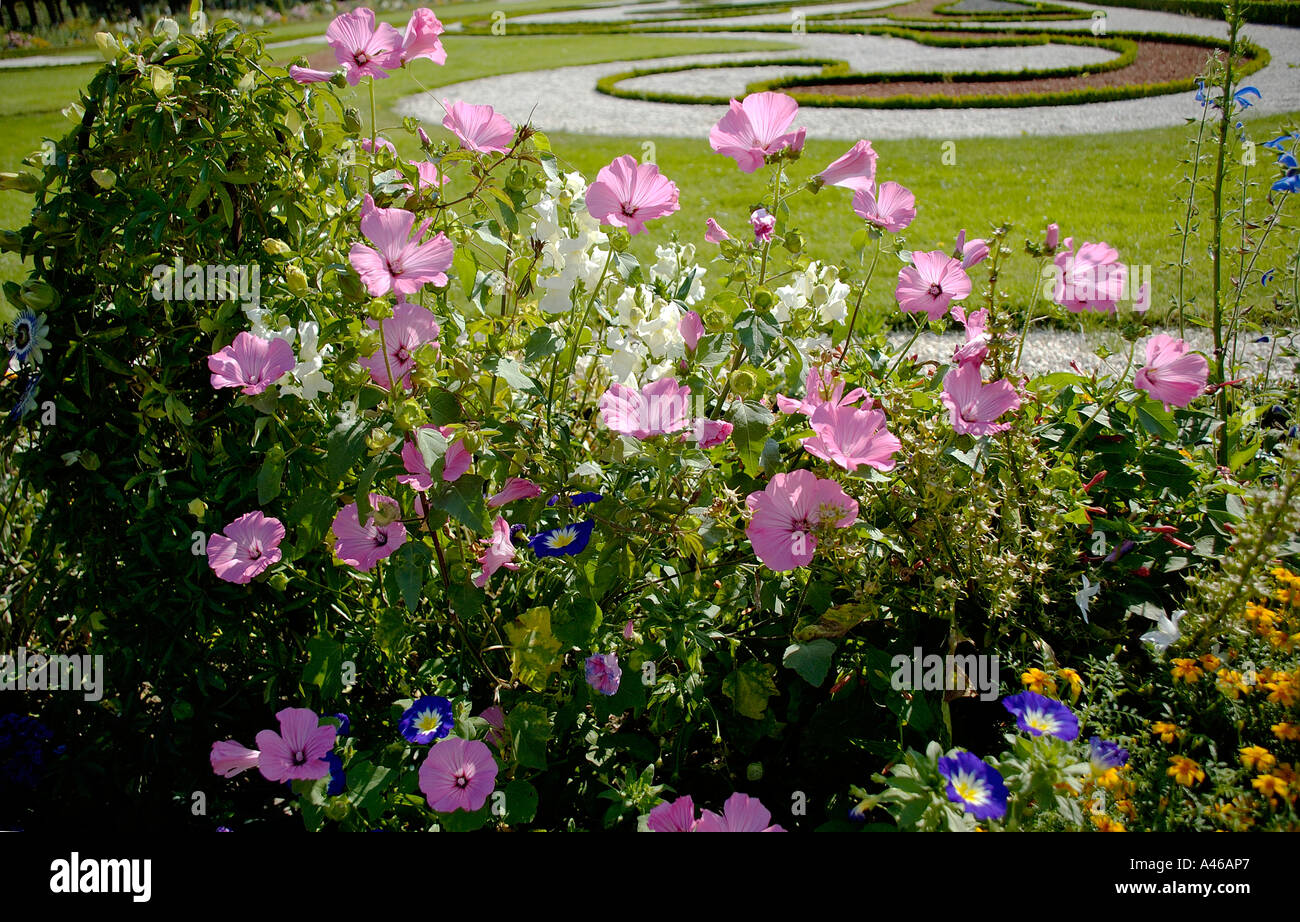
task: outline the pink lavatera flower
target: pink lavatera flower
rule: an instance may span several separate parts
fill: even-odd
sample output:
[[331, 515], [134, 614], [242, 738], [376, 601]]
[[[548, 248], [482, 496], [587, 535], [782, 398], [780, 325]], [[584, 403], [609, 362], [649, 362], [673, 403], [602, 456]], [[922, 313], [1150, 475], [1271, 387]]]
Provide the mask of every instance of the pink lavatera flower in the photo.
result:
[[326, 82], [333, 78], [334, 72], [307, 68], [292, 64], [288, 69], [291, 78], [303, 85]]
[[734, 428], [733, 423], [701, 417], [691, 421], [691, 437], [700, 449], [708, 449], [724, 444], [731, 434]]
[[439, 288], [447, 284], [446, 270], [452, 265], [454, 246], [441, 231], [430, 240], [420, 242], [432, 221], [426, 219], [412, 236], [416, 215], [404, 209], [376, 207], [371, 196], [365, 195], [360, 222], [361, 230], [374, 247], [353, 243], [348, 259], [361, 278], [372, 297], [381, 297], [392, 290], [401, 302], [429, 282]]
[[447, 54], [438, 37], [444, 32], [444, 27], [431, 9], [419, 8], [413, 11], [403, 34], [400, 53], [401, 64], [420, 58], [426, 58], [439, 65], [445, 64]]
[[781, 826], [771, 824], [771, 813], [756, 799], [737, 791], [724, 803], [722, 816], [705, 809], [694, 831], [699, 832], [786, 832]]
[[241, 332], [230, 345], [207, 358], [212, 388], [240, 387], [244, 394], [252, 396], [261, 393], [294, 368], [297, 362], [292, 346], [282, 338], [264, 339], [248, 332]]
[[755, 236], [755, 245], [766, 243], [772, 239], [777, 219], [764, 208], [758, 208], [751, 213], [750, 224]]
[[633, 155], [622, 155], [601, 169], [585, 194], [588, 213], [602, 224], [626, 228], [632, 236], [644, 231], [646, 221], [667, 216], [679, 210], [678, 191], [676, 184], [661, 175], [656, 164], [639, 164]]
[[494, 789], [498, 766], [488, 746], [479, 740], [468, 741], [457, 737], [447, 737], [432, 746], [418, 772], [419, 785], [433, 811], [447, 814], [459, 810], [472, 812], [481, 809]]
[[639, 391], [625, 385], [614, 383], [597, 402], [602, 419], [611, 430], [640, 440], [678, 432], [688, 427], [690, 392], [688, 387], [679, 384], [674, 377], [659, 379]]
[[810, 453], [854, 473], [862, 466], [869, 466], [883, 472], [891, 471], [895, 465], [894, 454], [902, 450], [901, 442], [887, 430], [885, 414], [879, 410], [864, 410], [848, 405], [834, 406], [828, 403], [817, 408], [809, 419], [816, 435], [802, 440], [803, 447]]
[[861, 409], [870, 410], [875, 403], [863, 388], [855, 388], [845, 394], [845, 383], [835, 372], [828, 370], [824, 378], [818, 369], [814, 367], [808, 370], [805, 380], [805, 396], [799, 400], [781, 394], [776, 396], [779, 411], [788, 414], [800, 413], [811, 418], [815, 411], [825, 403], [833, 407], [855, 404], [863, 398], [867, 398]]
[[617, 655], [613, 653], [606, 654], [595, 654], [585, 659], [585, 677], [589, 686], [601, 695], [611, 696], [616, 694], [621, 683], [622, 671], [618, 663]]
[[[379, 136], [375, 138], [365, 137], [360, 139], [359, 143], [362, 149], [366, 152], [372, 154], [381, 149], [387, 151], [396, 158], [397, 152], [395, 147], [388, 139]], [[373, 199], [370, 206], [373, 207]]]
[[541, 494], [541, 488], [530, 480], [523, 478], [511, 477], [506, 482], [502, 490], [488, 499], [487, 504], [488, 508], [496, 508], [517, 500], [535, 498]]
[[953, 317], [965, 326], [965, 343], [956, 349], [954, 355], [954, 363], [961, 366], [968, 365], [981, 366], [986, 358], [989, 345], [989, 339], [986, 329], [988, 317], [988, 312], [984, 309], [977, 310], [967, 315], [960, 306], [954, 306], [951, 312]]
[[1119, 262], [1117, 250], [1104, 242], [1082, 244], [1076, 253], [1073, 249], [1073, 237], [1066, 239], [1054, 258], [1057, 275], [1052, 299], [1072, 313], [1089, 312], [1115, 313], [1118, 302], [1124, 295], [1127, 281], [1127, 268]]
[[874, 190], [877, 162], [877, 155], [869, 141], [859, 140], [850, 150], [833, 162], [817, 176], [826, 185], [837, 186], [854, 190]]
[[352, 12], [339, 15], [330, 23], [326, 33], [327, 40], [343, 70], [349, 85], [356, 86], [364, 76], [381, 79], [391, 76], [387, 71], [397, 69], [401, 63], [401, 37], [393, 26], [382, 22], [376, 25], [374, 12], [367, 8], [361, 8]]
[[371, 514], [364, 526], [360, 523], [357, 503], [351, 503], [343, 507], [333, 520], [332, 527], [335, 537], [334, 551], [339, 560], [363, 572], [369, 572], [379, 560], [386, 559], [405, 542], [407, 534], [405, 526], [398, 518], [399, 506], [395, 500], [385, 495], [371, 493], [369, 497]]
[[219, 578], [237, 584], [246, 584], [282, 558], [279, 546], [285, 535], [285, 529], [280, 520], [266, 516], [259, 510], [244, 514], [227, 525], [221, 534], [214, 534], [208, 539], [206, 549], [209, 565]]
[[706, 221], [706, 227], [705, 240], [709, 243], [719, 243], [725, 240], [731, 240], [730, 234], [718, 224], [714, 218], [708, 218]]
[[835, 481], [819, 479], [808, 469], [775, 475], [765, 490], [750, 494], [746, 501], [752, 517], [745, 531], [760, 561], [775, 573], [789, 571], [810, 563], [818, 543], [817, 532], [832, 528], [847, 528], [857, 520], [858, 506]]
[[961, 300], [970, 294], [972, 286], [969, 277], [963, 269], [959, 261], [940, 251], [913, 252], [913, 264], [900, 270], [895, 294], [901, 308], [907, 312], [923, 311], [932, 322], [945, 315], [952, 300]]
[[313, 780], [330, 776], [330, 767], [324, 756], [333, 750], [338, 728], [331, 724], [321, 725], [318, 715], [314, 711], [304, 708], [285, 708], [276, 714], [280, 727], [279, 734], [269, 729], [259, 732], [255, 740], [260, 750], [258, 764], [259, 771], [266, 779], [274, 782], [298, 780]]
[[1204, 356], [1190, 352], [1186, 341], [1164, 334], [1159, 334], [1149, 339], [1146, 345], [1147, 364], [1136, 373], [1134, 384], [1136, 388], [1147, 392], [1153, 399], [1161, 402], [1167, 410], [1177, 407], [1184, 407], [1204, 393], [1208, 379], [1208, 361]]
[[438, 189], [450, 182], [450, 178], [444, 174], [440, 174], [437, 168], [433, 163], [426, 161], [412, 161], [418, 175], [418, 186], [421, 191], [428, 189]]
[[647, 828], [653, 832], [694, 832], [698, 821], [691, 795], [684, 795], [671, 802], [664, 802], [651, 809], [647, 817]]
[[224, 778], [233, 778], [245, 771], [258, 767], [260, 756], [260, 751], [250, 749], [232, 740], [213, 742], [210, 757], [210, 762], [214, 772]]
[[678, 322], [678, 332], [683, 337], [687, 349], [693, 352], [696, 348], [700, 339], [705, 334], [705, 328], [698, 312], [692, 310], [686, 312]]
[[964, 229], [959, 232], [953, 257], [962, 261], [962, 269], [968, 269], [988, 258], [990, 254], [987, 240], [980, 238], [967, 241]]
[[519, 564], [514, 563], [516, 552], [511, 537], [511, 527], [503, 517], [499, 516], [494, 521], [492, 538], [484, 553], [477, 560], [481, 570], [479, 574], [473, 578], [473, 584], [479, 588], [484, 588], [493, 574], [503, 567], [509, 570], [519, 570]]
[[515, 132], [509, 121], [499, 114], [490, 105], [476, 105], [458, 101], [454, 103], [444, 100], [443, 104], [447, 111], [442, 124], [457, 137], [464, 148], [480, 153], [503, 153], [508, 151], [513, 143]]
[[879, 186], [874, 193], [869, 187], [859, 188], [854, 195], [852, 205], [854, 212], [871, 224], [890, 232], [897, 232], [906, 228], [916, 216], [915, 197], [911, 191], [893, 181], [887, 181]]
[[[372, 380], [381, 387], [391, 389], [395, 382], [401, 382], [404, 388], [411, 388], [410, 375], [416, 365], [414, 354], [424, 344], [436, 342], [440, 327], [429, 310], [411, 302], [404, 302], [396, 305], [392, 316], [383, 321], [383, 347], [358, 362], [369, 370]], [[375, 319], [366, 319], [371, 329], [378, 329], [380, 325]]]
[[[424, 492], [430, 489], [433, 484], [431, 473], [416, 442], [412, 437], [404, 443], [401, 455], [407, 474], [397, 476], [398, 482], [409, 486], [418, 492]], [[458, 439], [449, 443], [443, 459], [444, 463], [442, 478], [443, 482], [453, 482], [468, 471], [472, 464], [472, 455], [465, 446], [463, 440]], [[451, 427], [422, 426], [421, 429], [436, 429], [445, 438], [449, 438], [455, 433]]]
[[762, 166], [767, 158], [788, 149], [797, 153], [802, 151], [806, 130], [789, 131], [798, 111], [798, 102], [785, 94], [770, 92], [750, 94], [741, 103], [732, 98], [728, 112], [710, 131], [710, 145], [717, 153], [733, 158], [744, 173], [752, 173]]
[[1020, 399], [1011, 383], [1005, 380], [985, 384], [982, 380], [979, 365], [967, 364], [950, 370], [944, 377], [941, 399], [949, 411], [954, 430], [959, 434], [967, 434], [978, 437], [1003, 432], [1011, 427], [1011, 422], [997, 423], [997, 418], [1020, 407]]

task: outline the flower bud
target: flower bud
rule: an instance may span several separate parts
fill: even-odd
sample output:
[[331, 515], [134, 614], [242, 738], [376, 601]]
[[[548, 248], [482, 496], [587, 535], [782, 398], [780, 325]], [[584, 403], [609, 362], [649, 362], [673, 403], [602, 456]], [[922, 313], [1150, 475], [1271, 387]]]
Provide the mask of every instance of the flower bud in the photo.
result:
[[758, 382], [753, 372], [744, 368], [740, 368], [730, 376], [731, 391], [742, 398], [754, 392]]
[[344, 129], [349, 134], [359, 134], [361, 130], [362, 125], [359, 111], [356, 108], [350, 107], [344, 110], [343, 123]]
[[393, 317], [393, 308], [390, 302], [385, 299], [377, 299], [370, 300], [367, 306], [367, 315], [372, 319], [377, 321], [387, 319]]
[[423, 149], [427, 151], [432, 147], [432, 142], [429, 136], [422, 127], [417, 127], [417, 135]]
[[277, 591], [282, 592], [288, 587], [288, 577], [282, 572], [276, 572], [271, 575], [267, 582], [271, 588]]
[[2, 230], [0, 233], [0, 252], [20, 252], [22, 245], [22, 236], [20, 232], [11, 230]]
[[395, 413], [395, 423], [402, 430], [408, 433], [427, 422], [427, 417], [422, 407], [415, 400], [405, 400], [397, 409]]
[[265, 253], [271, 256], [280, 256], [288, 254], [291, 250], [287, 243], [277, 238], [267, 238], [262, 241], [262, 246]]
[[631, 246], [630, 236], [627, 231], [621, 228], [614, 228], [609, 232], [608, 237], [609, 245], [611, 250], [617, 253], [625, 253]]
[[28, 280], [21, 286], [20, 298], [27, 307], [34, 311], [43, 311], [57, 305], [59, 298], [58, 292], [49, 284], [43, 281], [35, 280]]
[[773, 293], [765, 287], [761, 287], [756, 290], [753, 297], [753, 306], [759, 310], [768, 310], [774, 305], [775, 301]]
[[[348, 86], [345, 74], [342, 70], [334, 72], [327, 83], [339, 89], [343, 89]], [[359, 131], [359, 120], [357, 129]]]
[[792, 253], [798, 253], [802, 251], [803, 247], [803, 240], [801, 235], [797, 232], [790, 232], [785, 237], [783, 242], [786, 249]]
[[117, 60], [121, 54], [121, 47], [113, 35], [106, 32], [97, 32], [94, 37], [97, 45], [104, 60], [111, 62]]
[[35, 193], [40, 187], [40, 180], [33, 174], [26, 172], [0, 172], [0, 190], [9, 191], [17, 191], [27, 193]]
[[309, 280], [305, 272], [299, 266], [291, 265], [285, 269], [285, 282], [290, 291], [300, 295], [305, 293], [308, 289]]
[[97, 169], [92, 171], [91, 175], [92, 179], [100, 188], [107, 189], [112, 189], [116, 183], [117, 177], [113, 171], [106, 169]]
[[188, 504], [187, 509], [197, 520], [202, 521], [205, 515], [207, 508], [206, 503], [201, 499], [195, 498]]
[[1057, 224], [1053, 223], [1048, 225], [1046, 232], [1045, 248], [1049, 254], [1055, 251], [1059, 243], [1059, 228]]

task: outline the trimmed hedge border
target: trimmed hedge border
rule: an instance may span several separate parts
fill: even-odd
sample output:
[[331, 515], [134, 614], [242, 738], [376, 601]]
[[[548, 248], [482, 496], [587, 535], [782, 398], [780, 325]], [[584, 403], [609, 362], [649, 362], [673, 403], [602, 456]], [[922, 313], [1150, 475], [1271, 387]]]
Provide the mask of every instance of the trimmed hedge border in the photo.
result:
[[[795, 66], [823, 66], [823, 74], [813, 77], [786, 77], [747, 85], [746, 92], [783, 91], [802, 105], [838, 108], [938, 108], [1025, 107], [1111, 101], [1192, 91], [1196, 86], [1194, 77], [1160, 83], [1046, 92], [1029, 92], [1009, 95], [931, 96], [904, 95], [882, 98], [871, 98], [790, 92], [791, 87], [840, 83], [882, 83], [901, 80], [984, 82], [1074, 76], [1083, 70], [1093, 73], [1116, 70], [1134, 63], [1139, 40], [1162, 41], [1223, 50], [1223, 41], [1211, 37], [1149, 33], [1115, 33], [1102, 37], [1086, 33], [1029, 33], [1022, 30], [997, 41], [976, 40], [982, 45], [1023, 46], [1055, 42], [1103, 47], [1120, 52], [1118, 58], [1087, 69], [1074, 67], [1031, 71], [981, 71], [958, 73], [929, 71], [864, 74], [850, 72], [846, 61], [809, 58], [770, 58], [630, 70], [598, 79], [596, 91], [617, 98], [690, 105], [727, 105], [731, 98], [618, 89], [618, 83], [637, 77], [701, 69], [782, 65]], [[1266, 49], [1245, 42], [1246, 61], [1239, 72], [1243, 78], [1267, 65], [1270, 57]], [[900, 27], [883, 26], [870, 28], [923, 43], [937, 44], [936, 36], [910, 36]]]
[[[1110, 5], [1139, 9], [1174, 13], [1212, 19], [1223, 20], [1225, 4], [1220, 0], [1105, 0]], [[1285, 2], [1254, 2], [1243, 4], [1243, 15], [1248, 22], [1275, 25], [1300, 26], [1300, 2], [1285, 0]]]

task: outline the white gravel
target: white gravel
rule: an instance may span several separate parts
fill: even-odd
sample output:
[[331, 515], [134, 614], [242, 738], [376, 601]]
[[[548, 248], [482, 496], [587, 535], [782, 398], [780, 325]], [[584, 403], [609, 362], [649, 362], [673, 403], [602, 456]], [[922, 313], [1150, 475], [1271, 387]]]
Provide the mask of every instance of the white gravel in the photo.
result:
[[[597, 79], [627, 70], [697, 62], [792, 57], [823, 57], [847, 60], [854, 69], [878, 71], [921, 69], [960, 70], [1096, 63], [1110, 54], [1098, 49], [1056, 45], [1000, 48], [941, 49], [890, 37], [795, 33], [787, 36], [739, 31], [710, 36], [770, 41], [778, 38], [794, 46], [789, 52], [756, 52], [629, 61], [503, 75], [439, 87], [437, 96], [490, 104], [514, 122], [531, 121], [552, 131], [635, 137], [704, 137], [724, 111], [724, 107], [668, 104], [615, 98], [595, 92]], [[930, 137], [944, 139], [986, 136], [1077, 135], [1180, 125], [1199, 111], [1189, 93], [1074, 106], [911, 110], [832, 109], [802, 108], [799, 121], [812, 136], [837, 139]], [[1251, 25], [1245, 35], [1270, 51], [1272, 63], [1249, 78], [1264, 96], [1253, 110], [1255, 114], [1300, 111], [1300, 29]], [[1226, 35], [1226, 25], [1214, 21], [1148, 11], [1071, 4], [1089, 16], [1094, 8], [1106, 11], [1109, 31], [1159, 31], [1205, 35]], [[719, 92], [720, 71], [705, 70], [672, 75], [671, 85], [685, 92]], [[436, 100], [415, 95], [399, 102], [398, 113], [432, 121], [441, 120], [442, 112]], [[651, 4], [602, 8], [599, 15], [625, 19], [644, 14]], [[715, 20], [719, 24], [738, 27], [743, 21], [788, 23], [788, 15], [769, 15]], [[1079, 29], [1078, 21], [1025, 24], [1044, 29]], [[861, 10], [886, 5], [877, 1], [833, 6]], [[681, 35], [683, 50], [689, 49], [690, 35]], [[830, 5], [808, 11], [829, 11]], [[1001, 24], [977, 24], [996, 29]]]
[[[1022, 370], [1032, 376], [1058, 371], [1070, 371], [1072, 361], [1086, 375], [1095, 370], [1115, 375], [1124, 371], [1129, 346], [1117, 333], [1108, 331], [1084, 332], [1035, 328], [1027, 336], [1021, 363]], [[1269, 372], [1271, 382], [1296, 375], [1296, 361], [1282, 356], [1283, 343], [1289, 342], [1293, 347], [1300, 345], [1295, 334], [1275, 342], [1255, 343], [1260, 334], [1253, 333], [1239, 338], [1238, 359], [1245, 365], [1247, 375], [1262, 375], [1268, 366], [1271, 348], [1273, 357]], [[964, 333], [959, 330], [941, 334], [923, 332], [909, 351], [923, 361], [949, 361], [958, 345], [964, 342]], [[1201, 352], [1212, 361], [1212, 336], [1205, 330], [1187, 330], [1184, 337], [1194, 351]], [[893, 350], [901, 350], [912, 336], [906, 330], [888, 333], [888, 341]], [[1145, 363], [1144, 339], [1138, 342], [1130, 375]], [[1161, 333], [1178, 336], [1177, 329], [1151, 329], [1150, 335]], [[1111, 354], [1105, 361], [1097, 357], [1096, 350], [1103, 345]]]

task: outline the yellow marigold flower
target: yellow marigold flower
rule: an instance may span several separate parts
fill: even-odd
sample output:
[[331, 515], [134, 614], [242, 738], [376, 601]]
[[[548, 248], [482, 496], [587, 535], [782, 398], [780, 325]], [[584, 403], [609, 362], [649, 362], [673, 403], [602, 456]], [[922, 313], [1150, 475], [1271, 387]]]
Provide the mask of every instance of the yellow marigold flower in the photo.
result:
[[1285, 707], [1293, 707], [1300, 698], [1300, 689], [1287, 673], [1277, 672], [1274, 677], [1274, 681], [1262, 684], [1269, 691], [1268, 698], [1269, 702], [1281, 704]]
[[1282, 779], [1270, 774], [1264, 774], [1256, 777], [1251, 782], [1252, 786], [1263, 795], [1271, 797], [1278, 795], [1285, 797], [1288, 791], [1288, 786]]
[[1215, 816], [1218, 821], [1226, 825], [1232, 825], [1235, 818], [1236, 810], [1232, 804], [1220, 802], [1215, 805], [1214, 810]]
[[1050, 675], [1038, 668], [1031, 668], [1021, 675], [1022, 683], [1035, 693], [1042, 694], [1054, 695], [1057, 689], [1055, 681]]
[[1193, 760], [1187, 757], [1179, 755], [1170, 757], [1171, 766], [1167, 771], [1167, 775], [1174, 778], [1178, 784], [1189, 787], [1204, 780], [1205, 774], [1202, 768]]
[[1134, 806], [1130, 800], [1126, 799], [1120, 799], [1115, 802], [1115, 808], [1116, 812], [1123, 813], [1131, 819], [1136, 819], [1136, 811]]
[[1058, 673], [1059, 677], [1069, 682], [1076, 694], [1082, 690], [1083, 686], [1082, 678], [1076, 670], [1067, 667], [1061, 669]]
[[1222, 662], [1220, 658], [1214, 654], [1207, 653], [1198, 658], [1205, 670], [1213, 671], [1218, 669]]
[[1217, 686], [1223, 694], [1235, 700], [1242, 694], [1250, 694], [1251, 686], [1245, 683], [1241, 671], [1224, 668], [1217, 671]]
[[1281, 762], [1272, 771], [1272, 773], [1286, 783], [1294, 796], [1295, 792], [1295, 786], [1296, 774], [1291, 763]]
[[1283, 629], [1267, 631], [1267, 638], [1272, 645], [1280, 650], [1289, 652], [1292, 647], [1298, 642], [1300, 642], [1300, 634], [1296, 635], [1288, 635]]
[[1288, 741], [1300, 741], [1300, 724], [1285, 722], [1281, 722], [1272, 726], [1271, 729], [1274, 734], [1279, 740]]
[[1160, 736], [1161, 740], [1165, 743], [1172, 743], [1177, 735], [1182, 733], [1176, 725], [1162, 721], [1157, 721], [1152, 724], [1152, 732]]
[[1122, 782], [1119, 768], [1109, 768], [1094, 778], [1096, 785], [1107, 790], [1112, 790], [1120, 786]]
[[1270, 574], [1278, 581], [1284, 583], [1291, 583], [1300, 580], [1297, 576], [1284, 567], [1280, 566], [1276, 566], [1270, 570]]
[[1242, 763], [1249, 771], [1267, 772], [1276, 765], [1276, 757], [1263, 747], [1257, 745], [1241, 748], [1240, 755]]
[[1121, 822], [1111, 819], [1103, 814], [1092, 814], [1090, 818], [1092, 822], [1100, 832], [1122, 832], [1126, 831], [1125, 827]]
[[1187, 658], [1174, 658], [1171, 672], [1174, 682], [1181, 680], [1188, 684], [1195, 684], [1201, 676], [1202, 672], [1195, 659]]

